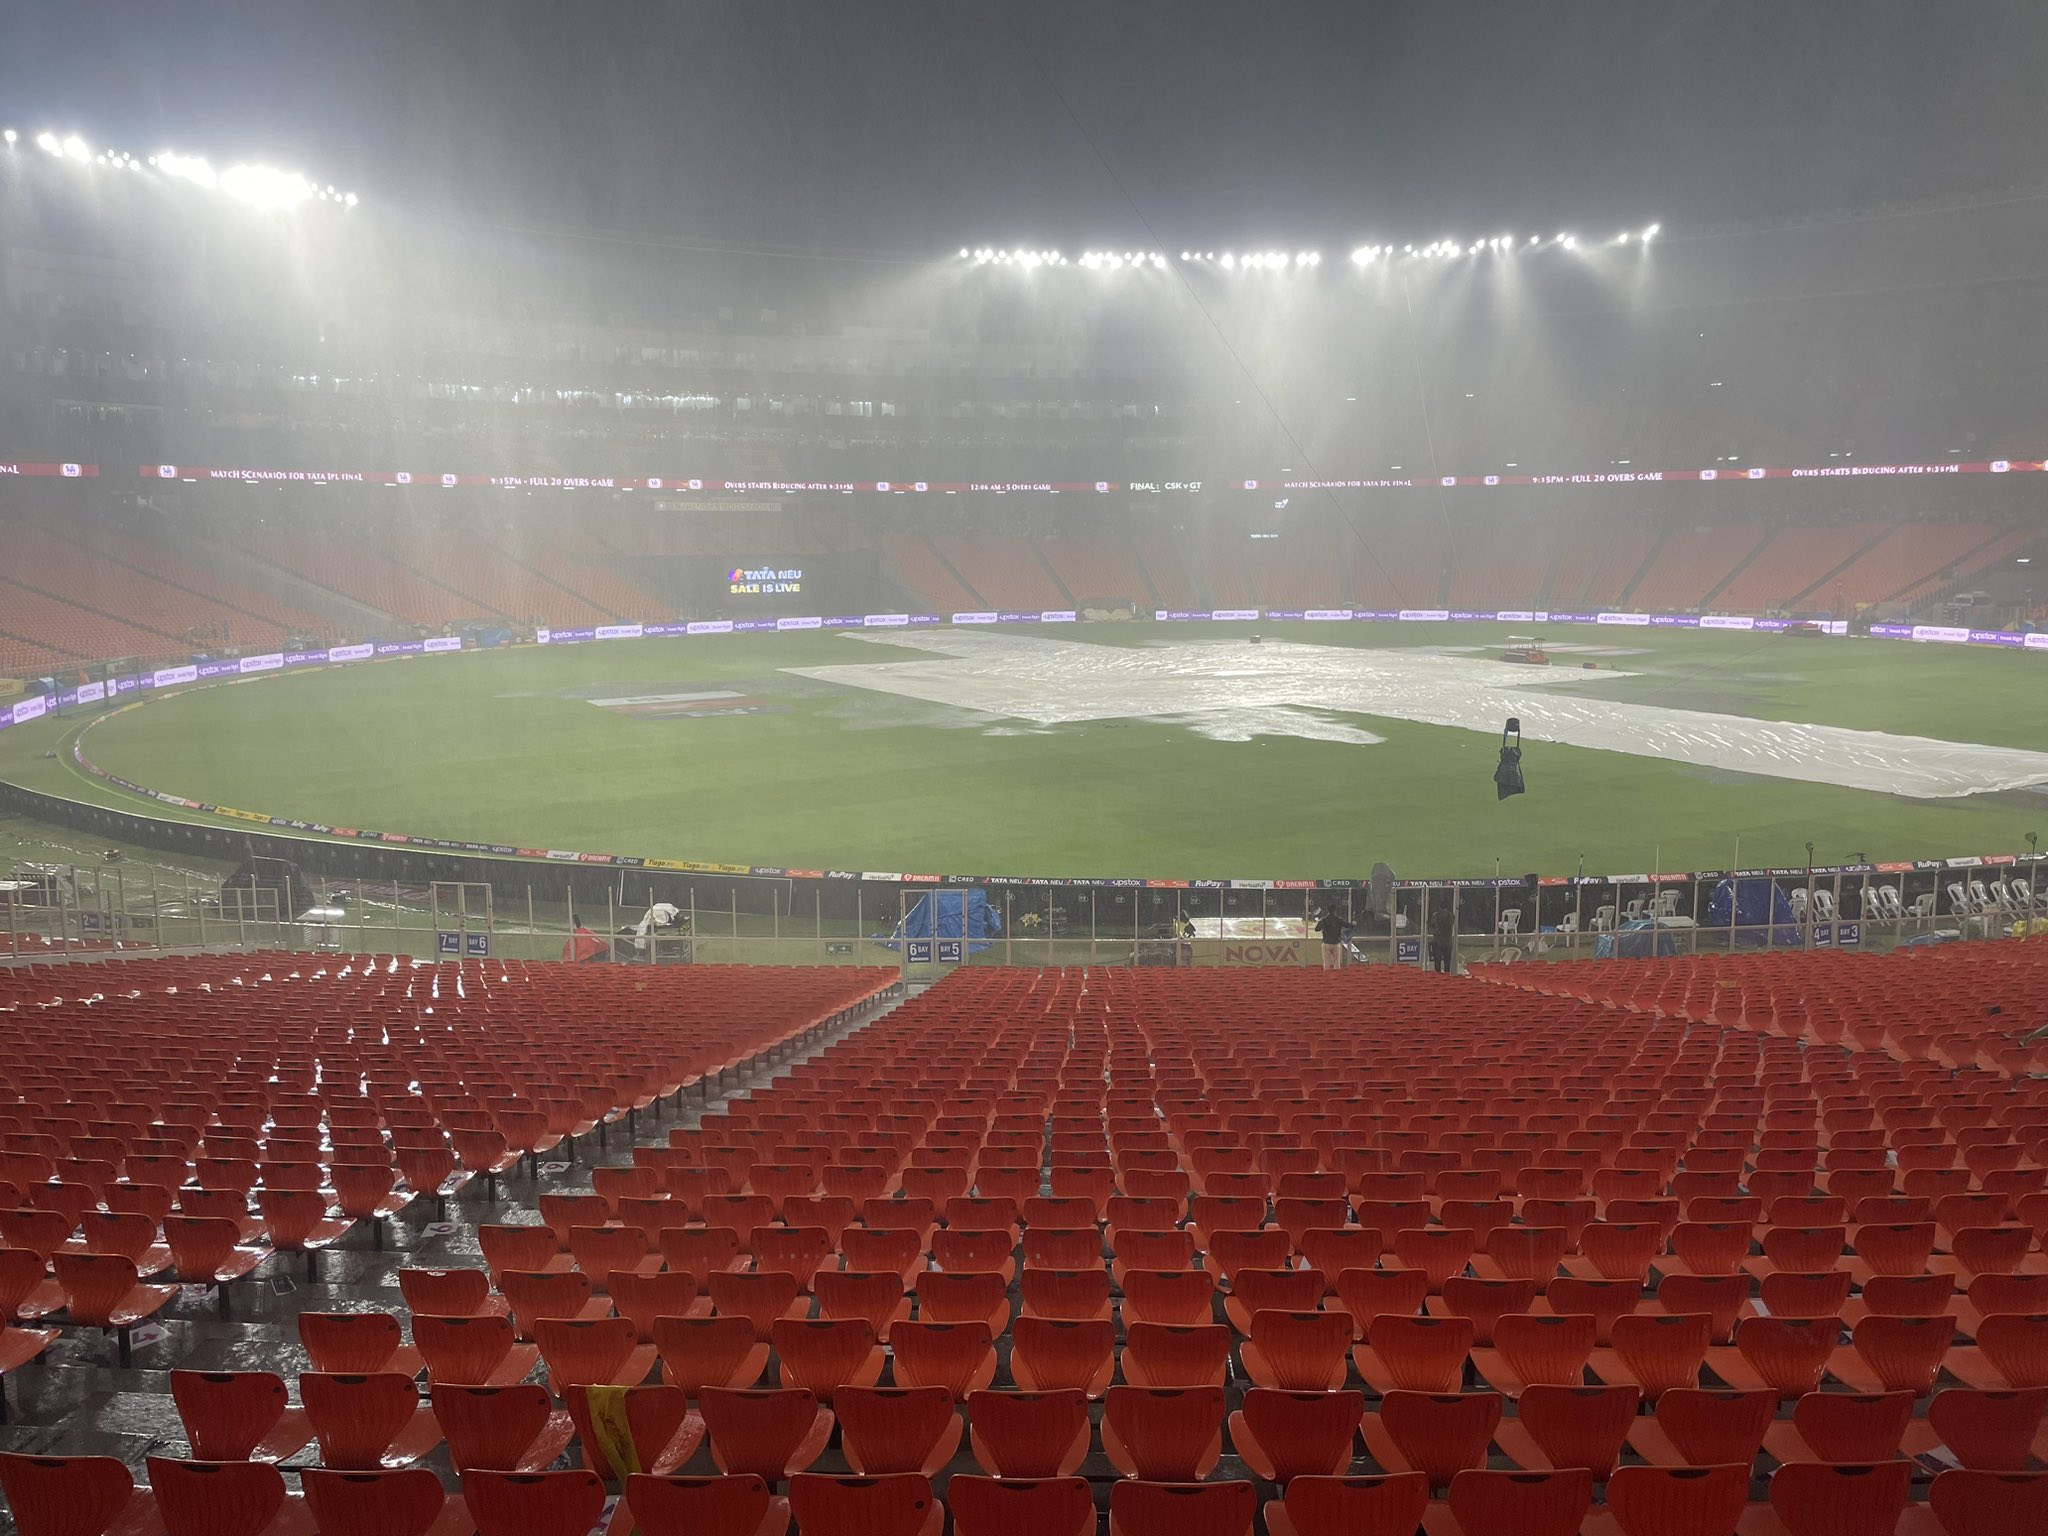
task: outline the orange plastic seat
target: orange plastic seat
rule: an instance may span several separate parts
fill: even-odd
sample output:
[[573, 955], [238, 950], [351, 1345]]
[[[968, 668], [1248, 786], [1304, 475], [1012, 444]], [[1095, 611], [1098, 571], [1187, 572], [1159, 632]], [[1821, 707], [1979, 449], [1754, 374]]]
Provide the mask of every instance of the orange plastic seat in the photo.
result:
[[1209, 1323], [1213, 1317], [1214, 1277], [1204, 1270], [1132, 1270], [1124, 1271], [1121, 1280], [1124, 1292], [1120, 1315], [1125, 1323], [1146, 1322], [1184, 1326]]
[[840, 1236], [840, 1249], [847, 1269], [865, 1272], [897, 1272], [907, 1287], [923, 1267], [924, 1250], [921, 1232], [905, 1228], [848, 1227]]
[[658, 1229], [657, 1244], [669, 1271], [689, 1273], [695, 1278], [700, 1292], [708, 1291], [710, 1275], [741, 1270], [748, 1262], [737, 1231], [725, 1226], [693, 1227], [672, 1226]]
[[792, 1477], [788, 1500], [799, 1529], [807, 1536], [938, 1536], [944, 1526], [945, 1510], [933, 1493], [928, 1478], [916, 1473], [877, 1477], [842, 1477], [806, 1473]]
[[1641, 1401], [1640, 1389], [1632, 1385], [1593, 1387], [1532, 1384], [1519, 1396], [1517, 1418], [1503, 1423], [1495, 1434], [1501, 1450], [1520, 1467], [1529, 1470], [1580, 1467], [1590, 1470], [1596, 1482], [1606, 1480], [1614, 1468]]
[[[380, 1312], [324, 1313], [300, 1313], [297, 1331], [314, 1369], [339, 1374], [365, 1375], [386, 1372], [409, 1376], [417, 1375], [424, 1364], [420, 1352], [404, 1344], [401, 1323], [395, 1315]], [[416, 1338], [420, 1319], [414, 1318]], [[509, 1321], [504, 1322], [506, 1333], [510, 1333]]]
[[1564, 1315], [1506, 1314], [1495, 1324], [1493, 1349], [1474, 1351], [1474, 1369], [1495, 1388], [1513, 1397], [1529, 1384], [1582, 1385], [1598, 1332], [1595, 1318], [1581, 1314]]
[[1367, 1476], [1299, 1476], [1287, 1482], [1283, 1499], [1268, 1501], [1263, 1515], [1269, 1536], [1412, 1536], [1421, 1525], [1429, 1500], [1428, 1479], [1419, 1472], [1406, 1472]]
[[808, 1314], [809, 1304], [796, 1277], [785, 1272], [748, 1272], [712, 1271], [706, 1284], [716, 1316], [744, 1318], [752, 1327], [758, 1339], [767, 1340], [775, 1321], [800, 1318]]
[[942, 1271], [999, 1274], [1006, 1287], [1016, 1279], [1015, 1250], [1018, 1242], [1011, 1230], [961, 1230], [948, 1227], [934, 1232], [930, 1249], [934, 1265]]
[[1774, 1271], [1763, 1276], [1759, 1282], [1758, 1309], [1762, 1315], [1799, 1318], [1840, 1315], [1848, 1304], [1852, 1275], [1846, 1270], [1834, 1270], [1808, 1274], [1786, 1271]]
[[1230, 1415], [1227, 1424], [1231, 1445], [1255, 1475], [1266, 1481], [1284, 1485], [1299, 1475], [1336, 1475], [1348, 1468], [1363, 1412], [1363, 1396], [1355, 1391], [1298, 1391], [1254, 1388], [1246, 1393], [1240, 1410]]
[[2026, 1472], [2032, 1448], [2048, 1414], [2048, 1386], [2006, 1391], [1954, 1388], [1938, 1392], [1930, 1399], [1926, 1416], [1928, 1425], [1963, 1467], [1985, 1471]]
[[1351, 1315], [1355, 1340], [1363, 1340], [1373, 1318], [1383, 1314], [1408, 1317], [1420, 1315], [1429, 1292], [1428, 1277], [1419, 1270], [1348, 1269], [1337, 1272], [1334, 1289], [1339, 1308]]
[[1112, 1315], [1111, 1286], [1108, 1271], [1100, 1266], [1069, 1270], [1031, 1267], [1028, 1263], [1020, 1278], [1021, 1315], [1070, 1320], [1109, 1319]]
[[578, 1225], [569, 1228], [567, 1236], [568, 1247], [576, 1268], [589, 1276], [598, 1288], [608, 1290], [607, 1279], [612, 1272], [621, 1271], [642, 1275], [653, 1275], [661, 1270], [663, 1261], [660, 1254], [651, 1251], [647, 1232], [638, 1226]]
[[627, 1318], [601, 1317], [589, 1319], [540, 1319], [536, 1324], [536, 1341], [558, 1396], [569, 1386], [632, 1386], [642, 1384], [654, 1368], [658, 1350], [653, 1343], [640, 1343], [637, 1327]]
[[444, 1384], [502, 1387], [524, 1379], [540, 1358], [536, 1345], [518, 1343], [510, 1317], [486, 1314], [472, 1317], [438, 1317], [415, 1315], [412, 1326], [414, 1345], [435, 1389]]
[[[2008, 1385], [2014, 1387], [2048, 1386], [2048, 1315], [1995, 1314], [1984, 1318], [1977, 1328], [1976, 1351], [1998, 1376], [1998, 1381], [1974, 1380], [1973, 1385]], [[1952, 1370], [1957, 1357], [1962, 1351], [1951, 1351]]]
[[1947, 1536], [1974, 1536], [1986, 1532], [2014, 1532], [2048, 1530], [2048, 1473], [2021, 1473], [1952, 1469], [1939, 1474], [1929, 1488], [1928, 1503]]
[[606, 1500], [605, 1485], [597, 1475], [585, 1469], [532, 1473], [499, 1471], [477, 1468], [462, 1474], [462, 1497], [479, 1536], [585, 1536], [598, 1522]]
[[1955, 1320], [1947, 1315], [1914, 1318], [1872, 1314], [1856, 1323], [1851, 1336], [1857, 1370], [1848, 1362], [1836, 1360], [1832, 1372], [1855, 1391], [1892, 1391], [1905, 1390], [1924, 1397], [1931, 1390], [1955, 1333]]
[[1244, 1481], [1213, 1483], [1126, 1480], [1111, 1488], [1109, 1529], [1112, 1536], [1250, 1536], [1258, 1506], [1254, 1485]]
[[799, 1388], [740, 1391], [707, 1387], [701, 1392], [700, 1405], [709, 1436], [712, 1458], [723, 1474], [750, 1473], [774, 1484], [813, 1465], [824, 1451], [836, 1423], [830, 1410], [819, 1405], [814, 1394]]
[[1907, 1461], [1897, 1459], [1877, 1464], [1788, 1463], [1779, 1467], [1770, 1480], [1769, 1497], [1772, 1508], [1792, 1536], [1873, 1536], [1894, 1531], [1907, 1505], [1912, 1467]]
[[1292, 1243], [1287, 1233], [1281, 1228], [1261, 1228], [1254, 1230], [1224, 1230], [1211, 1233], [1204, 1254], [1204, 1268], [1226, 1283], [1242, 1270], [1277, 1270], [1287, 1267], [1292, 1253]]
[[1458, 1471], [1485, 1465], [1488, 1448], [1502, 1419], [1503, 1398], [1494, 1392], [1431, 1393], [1397, 1390], [1384, 1395], [1377, 1412], [1365, 1416], [1360, 1424], [1368, 1454], [1384, 1469], [1423, 1474], [1433, 1490], [1446, 1489]]
[[992, 1384], [997, 1366], [991, 1332], [985, 1323], [932, 1323], [921, 1321], [900, 1322], [892, 1331], [890, 1347], [893, 1358], [893, 1379], [898, 1386], [944, 1386], [958, 1401]]
[[1464, 1470], [1451, 1481], [1447, 1502], [1464, 1536], [1576, 1536], [1591, 1507], [1593, 1476], [1585, 1467], [1535, 1472]]
[[947, 1501], [954, 1523], [955, 1536], [1095, 1536], [1100, 1524], [1089, 1484], [1083, 1478], [1003, 1479], [957, 1473], [948, 1484]]
[[1486, 1239], [1485, 1253], [1489, 1269], [1475, 1269], [1477, 1273], [1499, 1278], [1535, 1280], [1540, 1285], [1546, 1285], [1555, 1277], [1570, 1248], [1570, 1235], [1562, 1226], [1497, 1227]]
[[1657, 1305], [1666, 1312], [1676, 1314], [1704, 1314], [1710, 1318], [1712, 1342], [1717, 1345], [1732, 1343], [1733, 1334], [1749, 1296], [1749, 1277], [1741, 1274], [1710, 1275], [1672, 1274], [1663, 1277], [1656, 1294]]
[[119, 1362], [125, 1368], [130, 1362], [130, 1329], [158, 1313], [177, 1294], [174, 1287], [141, 1284], [133, 1261], [117, 1255], [58, 1252], [52, 1259], [56, 1280], [69, 1300], [65, 1311], [71, 1324], [108, 1330], [116, 1333]]
[[1674, 1272], [1698, 1275], [1726, 1275], [1735, 1273], [1749, 1252], [1753, 1239], [1753, 1229], [1748, 1222], [1706, 1222], [1684, 1221], [1672, 1230], [1668, 1242], [1670, 1258], [1676, 1261], [1676, 1266], [1660, 1262], [1657, 1266], [1668, 1279]]
[[555, 1409], [549, 1391], [538, 1383], [523, 1382], [504, 1386], [466, 1385], [436, 1380], [433, 1385], [432, 1408], [449, 1450], [451, 1463], [458, 1473], [472, 1467], [501, 1471], [544, 1471], [555, 1462], [577, 1430], [570, 1413]]
[[1951, 1233], [1950, 1250], [1959, 1270], [1968, 1275], [2016, 1273], [2034, 1247], [2036, 1235], [2030, 1226], [2016, 1224], [1964, 1228]]
[[1638, 1419], [1629, 1434], [1631, 1446], [1651, 1464], [1705, 1466], [1739, 1462], [1748, 1467], [1755, 1459], [1776, 1413], [1777, 1393], [1767, 1388], [1748, 1390], [1674, 1388], [1661, 1395], [1656, 1404], [1654, 1419]]
[[822, 1402], [833, 1403], [835, 1391], [844, 1386], [870, 1387], [879, 1380], [886, 1358], [871, 1327], [863, 1318], [804, 1320], [778, 1319], [771, 1328], [771, 1345], [779, 1360], [782, 1385], [809, 1388]]
[[1353, 1348], [1354, 1360], [1361, 1375], [1375, 1391], [1453, 1392], [1461, 1385], [1475, 1330], [1469, 1320], [1458, 1318], [1428, 1318], [1380, 1314], [1369, 1322], [1367, 1341]]
[[1807, 1320], [1747, 1317], [1737, 1325], [1734, 1358], [1725, 1350], [1710, 1351], [1707, 1367], [1732, 1387], [1762, 1385], [1778, 1392], [1782, 1398], [1794, 1398], [1816, 1390], [1826, 1370], [1840, 1330], [1839, 1319], [1832, 1316]]
[[1077, 1389], [1091, 1398], [1100, 1398], [1109, 1386], [1115, 1369], [1114, 1326], [1109, 1320], [1075, 1321], [1047, 1319], [1024, 1315], [1013, 1321], [1009, 1362], [1012, 1380], [1026, 1393]]
[[269, 1372], [203, 1372], [176, 1369], [170, 1373], [170, 1392], [187, 1436], [190, 1459], [207, 1461], [284, 1460], [305, 1446], [313, 1436], [304, 1411], [290, 1408], [286, 1384], [281, 1377]]
[[1855, 1255], [1867, 1274], [1903, 1276], [1922, 1273], [1932, 1252], [1937, 1231], [1931, 1221], [1858, 1225], [1854, 1235]]
[[997, 1392], [984, 1390], [970, 1394], [967, 1399], [971, 1450], [978, 1465], [993, 1477], [1045, 1479], [1070, 1476], [1088, 1455], [1092, 1434], [1086, 1395], [1078, 1390]]
[[288, 1513], [286, 1484], [276, 1464], [261, 1462], [198, 1462], [151, 1456], [145, 1461], [151, 1490], [166, 1536], [280, 1536], [303, 1525]]
[[1792, 1420], [1774, 1422], [1766, 1432], [1764, 1447], [1779, 1462], [1813, 1461], [1835, 1463], [1876, 1462], [1897, 1455], [1913, 1415], [1914, 1393], [1904, 1390], [1872, 1394], [1825, 1392], [1810, 1393], [1797, 1401]]
[[407, 1467], [439, 1445], [443, 1436], [430, 1406], [422, 1400], [412, 1378], [390, 1373], [357, 1375], [311, 1372], [302, 1374], [298, 1383], [305, 1416], [320, 1444], [322, 1465], [340, 1470], [367, 1471]]
[[48, 1274], [47, 1255], [37, 1251], [9, 1247], [0, 1249], [0, 1322], [12, 1323], [31, 1321], [63, 1309], [66, 1299], [61, 1287]]
[[314, 1282], [318, 1277], [318, 1252], [338, 1242], [352, 1227], [352, 1219], [329, 1216], [325, 1196], [313, 1190], [263, 1188], [256, 1192], [257, 1207], [272, 1249], [278, 1252], [298, 1252], [304, 1254], [306, 1279]]
[[1335, 1391], [1343, 1386], [1350, 1368], [1351, 1320], [1342, 1312], [1260, 1310], [1253, 1316], [1251, 1334], [1239, 1351], [1245, 1374], [1255, 1386], [1304, 1391]]
[[661, 1316], [655, 1320], [653, 1341], [662, 1361], [664, 1378], [695, 1398], [704, 1388], [747, 1390], [756, 1387], [769, 1364], [769, 1346], [745, 1317]]
[[398, 1271], [401, 1294], [408, 1309], [415, 1314], [447, 1316], [509, 1315], [509, 1303], [492, 1293], [489, 1273], [483, 1269], [467, 1268], [440, 1270], [407, 1266]]
[[1378, 1228], [1347, 1226], [1339, 1228], [1311, 1228], [1298, 1233], [1296, 1247], [1305, 1265], [1333, 1278], [1348, 1269], [1372, 1270], [1377, 1266], [1384, 1251], [1384, 1240]]
[[[1428, 1299], [1427, 1310], [1431, 1316], [1465, 1318], [1473, 1324], [1475, 1346], [1492, 1346], [1494, 1327], [1501, 1316], [1527, 1311], [1540, 1293], [1534, 1280], [1515, 1280], [1455, 1275], [1445, 1281], [1441, 1295]], [[1567, 1277], [1551, 1282], [1553, 1288], [1567, 1284]]]
[[109, 1531], [133, 1529], [151, 1514], [149, 1490], [137, 1490], [128, 1467], [117, 1458], [100, 1456], [37, 1456], [0, 1452], [0, 1486], [20, 1536], [101, 1536]]
[[1431, 1294], [1440, 1293], [1447, 1278], [1464, 1272], [1475, 1250], [1475, 1234], [1468, 1228], [1433, 1227], [1409, 1229], [1395, 1232], [1389, 1250], [1401, 1266], [1421, 1271], [1427, 1278]]
[[534, 1339], [537, 1325], [544, 1320], [603, 1318], [611, 1310], [609, 1299], [596, 1297], [593, 1276], [572, 1270], [536, 1271], [502, 1270], [496, 1272], [498, 1286], [509, 1306], [517, 1337], [523, 1341]]
[[1636, 1384], [1650, 1402], [1673, 1388], [1697, 1387], [1700, 1370], [1712, 1339], [1712, 1319], [1705, 1314], [1636, 1313], [1624, 1315], [1614, 1321], [1611, 1348], [1595, 1351], [1588, 1365], [1601, 1381]]
[[437, 1474], [428, 1469], [342, 1470], [310, 1466], [299, 1471], [306, 1510], [322, 1536], [426, 1536], [430, 1532], [451, 1536], [470, 1527], [466, 1508], [456, 1501], [453, 1508]]
[[1025, 1270], [1036, 1269], [1061, 1271], [1104, 1270], [1102, 1235], [1092, 1225], [1080, 1228], [1043, 1228], [1033, 1224], [1023, 1231], [1021, 1243]]
[[632, 1269], [613, 1269], [605, 1278], [606, 1290], [617, 1313], [632, 1322], [642, 1342], [653, 1342], [657, 1318], [708, 1315], [709, 1301], [699, 1297], [695, 1278], [687, 1273], [663, 1271], [651, 1274]]
[[1000, 1335], [1009, 1323], [1008, 1281], [1002, 1274], [991, 1271], [960, 1271], [926, 1270], [917, 1276], [917, 1316], [920, 1321], [934, 1323], [983, 1323], [993, 1335]]
[[1628, 1466], [1616, 1468], [1606, 1484], [1607, 1509], [1625, 1536], [1732, 1536], [1747, 1506], [1752, 1469], [1746, 1464], [1680, 1467]]
[[[686, 1394], [679, 1387], [663, 1384], [626, 1387], [621, 1403], [634, 1448], [633, 1460], [645, 1472], [660, 1475], [672, 1473], [689, 1461], [703, 1441], [706, 1431], [701, 1417], [690, 1411]], [[621, 1482], [634, 1470], [621, 1453], [618, 1457], [596, 1433], [590, 1402], [592, 1387], [569, 1386], [562, 1394], [581, 1446], [585, 1466], [611, 1482]]]
[[766, 1481], [752, 1474], [706, 1477], [636, 1474], [626, 1480], [625, 1500], [634, 1524], [647, 1536], [784, 1536], [792, 1522], [787, 1499], [773, 1496]]
[[1125, 1382], [1137, 1386], [1172, 1388], [1223, 1385], [1228, 1375], [1231, 1332], [1220, 1324], [1177, 1325], [1135, 1322], [1129, 1326], [1120, 1360]]
[[1221, 1456], [1224, 1399], [1223, 1388], [1158, 1389], [1124, 1386], [1111, 1388], [1106, 1398], [1102, 1432], [1104, 1454], [1123, 1476], [1161, 1482], [1197, 1482], [1212, 1473]]
[[952, 1395], [942, 1388], [885, 1388], [847, 1385], [840, 1388], [832, 1400], [848, 1465], [860, 1476], [875, 1476], [914, 1473], [930, 1476], [944, 1469], [957, 1451], [964, 1427]]

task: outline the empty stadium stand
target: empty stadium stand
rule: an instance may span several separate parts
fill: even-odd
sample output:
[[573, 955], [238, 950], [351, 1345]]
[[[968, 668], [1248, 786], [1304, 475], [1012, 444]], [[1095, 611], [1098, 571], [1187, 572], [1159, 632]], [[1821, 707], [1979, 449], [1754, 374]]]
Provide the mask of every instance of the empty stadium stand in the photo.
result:
[[1810, 594], [1815, 607], [1833, 607], [1837, 575], [1869, 552], [1891, 529], [1891, 524], [1853, 523], [1828, 526], [1793, 526], [1774, 532], [1710, 599], [1715, 608], [1731, 612], [1760, 613], [1795, 607]]
[[[1, 1384], [32, 1450], [0, 1452], [0, 1487], [24, 1533], [214, 1532], [229, 1499], [241, 1530], [585, 1535], [617, 1494], [641, 1531], [978, 1532], [1366, 1532], [1951, 1536], [2039, 1529], [2048, 1492], [2048, 1085], [1996, 1043], [2016, 1022], [1956, 1010], [1953, 993], [2041, 1008], [2039, 946], [2005, 945], [1988, 969], [1963, 956], [1806, 956], [1498, 969], [1464, 980], [1403, 971], [964, 971], [874, 1017], [895, 972], [621, 968], [261, 954], [0, 970], [0, 1008], [18, 1023], [0, 1057]], [[1846, 998], [1841, 1034], [1809, 1011], [1821, 982]]]
[[1601, 610], [1616, 607], [1638, 578], [1657, 543], [1658, 530], [1645, 524], [1633, 523], [1616, 526], [1579, 529], [1567, 535], [1560, 552], [1547, 607], [1555, 611]]
[[1686, 612], [1700, 609], [1739, 566], [1749, 559], [1766, 537], [1766, 529], [1754, 523], [1730, 523], [1671, 529], [1627, 595], [1630, 604], [1644, 611]]
[[1353, 607], [1366, 610], [1442, 607], [1442, 598], [1448, 554], [1446, 536], [1440, 527], [1406, 524], [1375, 526], [1368, 524], [1350, 550], [1350, 587]]

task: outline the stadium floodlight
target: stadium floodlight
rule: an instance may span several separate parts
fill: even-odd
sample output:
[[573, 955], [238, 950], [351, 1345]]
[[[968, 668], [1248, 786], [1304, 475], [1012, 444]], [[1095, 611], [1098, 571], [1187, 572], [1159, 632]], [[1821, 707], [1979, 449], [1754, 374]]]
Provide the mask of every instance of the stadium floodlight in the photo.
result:
[[1190, 253], [1184, 250], [1181, 254], [1180, 259], [1184, 262], [1188, 261], [1192, 259]]
[[0, 136], [10, 148], [18, 142], [18, 134], [16, 130], [8, 127]]
[[1221, 259], [1221, 264], [1225, 270], [1232, 270], [1236, 264], [1232, 253], [1226, 251]]
[[960, 259], [968, 259], [970, 253], [967, 248], [962, 248], [959, 253]]
[[218, 177], [208, 161], [203, 156], [186, 156], [167, 151], [155, 157], [158, 168], [168, 175], [192, 182], [203, 187], [212, 188], [218, 184]]
[[1527, 244], [1531, 246], [1539, 244], [1541, 239], [1540, 235], [1531, 235], [1528, 239]]
[[61, 154], [61, 145], [54, 134], [44, 131], [36, 135], [35, 142], [38, 148], [51, 155]]
[[1648, 243], [1656, 237], [1661, 229], [1661, 224], [1653, 223], [1644, 230], [1640, 237], [1644, 243]]
[[73, 134], [66, 137], [62, 142], [62, 151], [66, 157], [82, 163], [89, 162], [92, 157], [91, 149], [80, 136]]
[[1558, 236], [1558, 243], [1564, 250], [1577, 250], [1577, 241], [1575, 235], [1566, 233]]
[[1621, 231], [1615, 238], [1615, 243], [1624, 245], [1628, 243], [1630, 236], [1627, 231]]
[[295, 206], [313, 195], [313, 186], [303, 175], [258, 165], [237, 165], [221, 174], [220, 187], [233, 196], [260, 208], [283, 208]]

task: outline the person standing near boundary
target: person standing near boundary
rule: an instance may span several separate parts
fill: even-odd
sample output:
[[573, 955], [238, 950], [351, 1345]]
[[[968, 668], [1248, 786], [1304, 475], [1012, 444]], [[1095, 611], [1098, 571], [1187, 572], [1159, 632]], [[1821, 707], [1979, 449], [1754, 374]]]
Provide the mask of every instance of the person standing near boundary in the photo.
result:
[[1356, 926], [1334, 908], [1328, 908], [1312, 924], [1321, 937], [1321, 966], [1324, 971], [1340, 970], [1343, 962], [1344, 936]]
[[1451, 974], [1455, 972], [1457, 933], [1457, 897], [1454, 889], [1442, 905], [1431, 912], [1428, 922], [1428, 939], [1432, 969], [1440, 973]]

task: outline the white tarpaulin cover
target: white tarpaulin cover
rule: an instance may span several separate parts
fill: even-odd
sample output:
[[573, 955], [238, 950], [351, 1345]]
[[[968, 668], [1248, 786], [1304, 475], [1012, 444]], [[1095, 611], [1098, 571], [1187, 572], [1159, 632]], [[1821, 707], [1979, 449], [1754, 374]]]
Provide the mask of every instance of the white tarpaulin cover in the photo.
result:
[[1045, 726], [1118, 717], [1178, 723], [1221, 741], [1284, 734], [1362, 744], [1378, 740], [1370, 732], [1315, 712], [1373, 716], [1498, 734], [1507, 716], [1519, 716], [1525, 739], [1673, 760], [1713, 768], [1925, 798], [1949, 797], [2048, 783], [2048, 753], [1688, 710], [1600, 697], [1601, 687], [1628, 673], [1563, 667], [1539, 670], [1482, 657], [1419, 651], [1215, 641], [1128, 647], [973, 631], [891, 634], [879, 643], [931, 652], [933, 659], [790, 669], [794, 674]]

